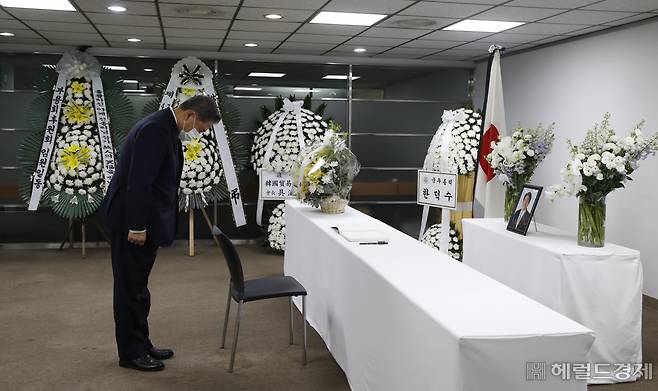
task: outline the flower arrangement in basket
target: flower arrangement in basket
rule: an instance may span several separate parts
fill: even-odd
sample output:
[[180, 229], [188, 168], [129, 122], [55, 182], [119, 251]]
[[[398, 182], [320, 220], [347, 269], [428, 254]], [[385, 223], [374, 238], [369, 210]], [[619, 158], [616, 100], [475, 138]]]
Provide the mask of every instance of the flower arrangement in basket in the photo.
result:
[[553, 123], [546, 129], [540, 124], [535, 128], [529, 128], [517, 127], [512, 135], [503, 137], [496, 143], [492, 143], [492, 152], [486, 157], [499, 180], [505, 185], [506, 190], [505, 194], [504, 219], [508, 222], [513, 212], [521, 190], [525, 184], [529, 183], [537, 166], [541, 163], [551, 150], [555, 139]]
[[572, 158], [561, 171], [563, 184], [553, 186], [546, 192], [549, 199], [554, 200], [560, 196], [578, 196], [579, 200], [578, 244], [587, 247], [603, 247], [605, 240], [606, 196], [616, 189], [625, 187], [626, 181], [632, 180], [630, 176], [639, 166], [639, 161], [655, 154], [658, 149], [658, 132], [646, 139], [641, 132], [645, 121], [641, 121], [627, 137], [619, 138], [610, 124], [610, 114], [606, 113], [601, 124], [595, 124], [593, 129], [588, 131], [582, 144], [578, 145], [568, 142]]
[[344, 139], [338, 134], [340, 127], [331, 122], [332, 131], [327, 134], [322, 142], [307, 149], [300, 157], [294, 171], [294, 177], [297, 189], [297, 196], [299, 200], [315, 207], [320, 207], [323, 212], [332, 214], [343, 213], [351, 189], [353, 180], [360, 170], [360, 165], [356, 157], [347, 146]]

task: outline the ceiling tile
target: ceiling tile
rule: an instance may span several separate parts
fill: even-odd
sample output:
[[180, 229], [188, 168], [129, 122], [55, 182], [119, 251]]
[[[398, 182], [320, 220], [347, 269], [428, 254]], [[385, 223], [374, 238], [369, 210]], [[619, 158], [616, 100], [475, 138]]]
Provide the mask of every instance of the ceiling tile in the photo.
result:
[[399, 56], [403, 57], [412, 58], [433, 54], [439, 51], [441, 49], [423, 48], [419, 48], [397, 47], [399, 48], [394, 48], [388, 51], [381, 53], [377, 55], [378, 57], [383, 56], [389, 57], [390, 56]]
[[[510, 0], [469, 0], [466, 2], [474, 4], [493, 5], [499, 5], [505, 3]], [[466, 1], [462, 0], [426, 0], [424, 1], [435, 2], [457, 3], [463, 3]]]
[[189, 26], [194, 26], [195, 28], [208, 29], [213, 29], [226, 30], [229, 28], [230, 22], [229, 20], [221, 19], [204, 19], [188, 18], [184, 18], [162, 17], [163, 27], [180, 28], [189, 28]]
[[119, 14], [90, 13], [86, 13], [86, 14], [94, 24], [122, 25], [135, 26], [144, 26], [159, 27], [158, 17], [153, 16], [119, 15]]
[[506, 4], [506, 6], [518, 6], [541, 7], [559, 8], [566, 9], [571, 9], [576, 8], [594, 3], [599, 0], [552, 0], [548, 1], [544, 0], [514, 0], [511, 2]]
[[442, 55], [442, 53], [439, 53], [439, 54], [423, 57], [422, 60], [443, 61], [468, 61], [474, 56], [458, 55]]
[[[204, 19], [231, 19], [235, 13], [237, 7], [223, 6], [199, 5], [173, 4], [163, 3], [159, 3], [160, 12], [162, 17], [190, 17]], [[190, 9], [197, 9], [202, 10], [211, 10], [216, 13], [208, 17], [195, 14], [190, 15], [183, 12], [183, 10]]]
[[11, 16], [2, 10], [0, 10], [0, 19], [14, 19]]
[[500, 42], [505, 43], [516, 43], [520, 44], [547, 38], [548, 35], [522, 34], [503, 33], [499, 33], [487, 37], [480, 40], [484, 42], [496, 43]]
[[612, 26], [616, 26], [634, 22], [650, 18], [656, 17], [656, 14], [650, 13], [643, 13], [624, 18], [609, 22], [605, 23], [607, 25]]
[[68, 39], [51, 39], [52, 45], [67, 46], [76, 46], [74, 47], [85, 46], [107, 47], [107, 44], [102, 39], [94, 40], [69, 39]]
[[162, 43], [162, 36], [140, 36], [141, 42], [130, 42], [126, 40], [133, 36], [129, 34], [104, 34], [104, 36], [108, 41], [115, 42], [126, 43], [128, 47], [139, 48], [144, 44], [157, 43]]
[[167, 50], [185, 50], [206, 51], [210, 51], [215, 52], [218, 50], [219, 44], [205, 45], [200, 45], [187, 43], [171, 44], [167, 41]]
[[0, 19], [0, 28], [4, 31], [15, 29], [21, 30], [25, 29], [29, 28], [19, 21], [14, 19]]
[[[224, 46], [231, 47], [243, 47], [247, 49], [251, 49], [244, 46], [245, 42], [246, 43], [250, 41], [240, 40], [235, 40], [227, 39], [224, 44]], [[257, 41], [258, 47], [255, 48], [265, 48], [272, 49], [276, 47], [280, 42], [281, 41]]]
[[507, 33], [521, 33], [546, 35], [561, 34], [581, 29], [582, 29], [584, 25], [557, 24], [545, 23], [531, 23], [524, 25], [505, 31]]
[[103, 41], [102, 37], [97, 33], [64, 32], [56, 31], [40, 31], [40, 33], [50, 40], [57, 40], [55, 39], [63, 40], [67, 40], [72, 41], [78, 39], [81, 41], [92, 41], [96, 40], [99, 41]]
[[[139, 49], [163, 49], [164, 47], [163, 43], [142, 43], [139, 45]], [[110, 41], [112, 47], [128, 48], [133, 49], [135, 48], [134, 44], [133, 44], [129, 42], [121, 41]]]
[[[471, 50], [488, 51], [493, 42], [475, 41], [476, 42], [469, 42], [455, 48], [455, 49], [466, 50]], [[506, 48], [514, 47], [519, 45], [519, 42], [511, 43], [495, 42]], [[532, 41], [534, 40], [529, 40]]]
[[247, 53], [251, 54], [258, 53], [270, 53], [272, 50], [272, 48], [261, 47], [249, 48], [242, 46], [226, 46], [226, 45], [222, 48], [221, 52], [226, 53], [226, 52], [235, 53]]
[[431, 32], [432, 30], [411, 29], [395, 28], [387, 28], [373, 27], [363, 32], [360, 36], [367, 37], [394, 38], [414, 39], [420, 36]]
[[463, 49], [455, 48], [453, 49], [448, 49], [436, 54], [440, 54], [446, 56], [471, 57], [481, 55], [485, 55], [488, 53], [488, 49]]
[[296, 9], [305, 9], [316, 10], [322, 6], [327, 0], [245, 0], [242, 6], [249, 7], [273, 8]]
[[204, 38], [223, 39], [226, 34], [226, 30], [218, 30], [196, 29], [192, 28], [188, 29], [178, 28], [165, 28], [165, 35], [169, 41], [169, 37], [198, 38]]
[[240, 0], [192, 0], [194, 1], [186, 0], [161, 0], [159, 4], [166, 3], [173, 3], [186, 4], [186, 5], [191, 3], [196, 4], [218, 5], [227, 6], [236, 6], [240, 4]]
[[[285, 10], [273, 8], [261, 8], [241, 7], [237, 15], [237, 19], [244, 20], [256, 20], [265, 23], [296, 22], [304, 22], [313, 14], [314, 10]], [[268, 20], [263, 16], [272, 13], [282, 15], [284, 19], [276, 20]]]
[[321, 55], [325, 52], [321, 50], [303, 49], [278, 48], [274, 53], [277, 54], [284, 54], [305, 55]]
[[500, 6], [484, 12], [474, 17], [473, 19], [486, 20], [498, 20], [507, 21], [528, 22], [532, 22], [564, 12], [564, 10], [559, 9], [520, 7], [514, 7]]
[[294, 33], [287, 41], [298, 42], [315, 43], [313, 42], [324, 43], [339, 44], [349, 39], [349, 36], [329, 35], [303, 34], [301, 33]]
[[400, 47], [419, 48], [428, 48], [437, 50], [450, 48], [456, 46], [466, 43], [463, 41], [450, 41], [428, 40], [414, 40], [403, 45]]
[[401, 12], [402, 15], [426, 16], [435, 17], [461, 18], [468, 17], [491, 8], [492, 6], [472, 4], [445, 3], [423, 1]]
[[150, 1], [128, 1], [124, 0], [117, 2], [109, 2], [106, 0], [83, 0], [76, 2], [80, 9], [86, 12], [107, 13], [112, 13], [107, 8], [108, 6], [116, 3], [128, 9], [122, 15], [157, 15], [155, 3]]
[[343, 44], [336, 48], [332, 51], [346, 53], [351, 55], [360, 56], [366, 56], [371, 55], [385, 51], [391, 48], [388, 46], [369, 46], [367, 52], [363, 53], [355, 53], [353, 50], [359, 46], [348, 44]]
[[291, 33], [284, 32], [280, 33], [276, 32], [263, 32], [241, 31], [231, 30], [229, 34], [228, 39], [248, 40], [262, 40], [281, 41], [287, 38]]
[[408, 39], [385, 38], [369, 37], [358, 36], [354, 38], [347, 42], [347, 44], [364, 46], [366, 47], [371, 45], [374, 46], [395, 46], [400, 45], [408, 41]]
[[582, 8], [584, 9], [593, 10], [615, 11], [636, 12], [646, 12], [656, 10], [658, 10], [658, 0], [605, 0]]
[[350, 12], [357, 12], [370, 13], [385, 14], [389, 15], [397, 12], [415, 3], [414, 1], [406, 0], [360, 0], [356, 1], [352, 0], [332, 0], [323, 10], [329, 11]]
[[454, 31], [450, 31], [440, 30], [432, 33], [428, 35], [423, 37], [423, 39], [447, 40], [450, 41], [470, 41], [479, 39], [492, 34], [490, 33], [472, 32]]
[[94, 27], [88, 23], [68, 23], [60, 22], [38, 21], [31, 21], [27, 22], [31, 27], [40, 32], [45, 31], [54, 31], [90, 33], [95, 33]]
[[246, 31], [261, 31], [284, 32], [291, 32], [295, 30], [302, 23], [293, 23], [285, 22], [271, 23], [252, 21], [236, 20], [233, 24], [232, 29]]
[[419, 29], [423, 30], [443, 28], [456, 22], [460, 19], [452, 18], [424, 17], [397, 15], [388, 19], [377, 25], [379, 27], [389, 27], [411, 29]]
[[311, 34], [332, 35], [345, 35], [352, 36], [357, 35], [366, 29], [366, 27], [358, 26], [342, 26], [336, 25], [314, 24], [304, 24], [298, 31], [301, 33]]
[[18, 35], [18, 34], [14, 37], [4, 37], [0, 36], [0, 44], [40, 44], [44, 45], [49, 43], [36, 35], [36, 38], [24, 37]]
[[626, 17], [632, 16], [632, 13], [615, 12], [595, 11], [572, 10], [566, 13], [543, 20], [543, 22], [550, 23], [581, 24], [585, 24], [589, 25], [600, 24]]
[[152, 27], [130, 26], [112, 25], [96, 24], [96, 27], [104, 34], [125, 34], [139, 37], [146, 36], [161, 36], [162, 34], [160, 27]]
[[299, 50], [318, 51], [324, 52], [334, 48], [336, 44], [326, 43], [310, 43], [290, 42], [286, 42], [281, 45], [281, 49], [294, 49]]
[[63, 22], [82, 23], [87, 23], [86, 19], [78, 12], [60, 11], [47, 10], [25, 9], [12, 8], [11, 13], [19, 19], [26, 21], [33, 20]]
[[41, 39], [41, 37], [36, 33], [31, 30], [14, 30], [10, 32], [13, 32], [15, 35], [12, 37], [8, 37], [0, 36], [1, 40], [0, 41], [2, 43], [14, 43], [19, 39]]
[[570, 36], [575, 36], [582, 35], [590, 33], [607, 29], [611, 27], [612, 26], [601, 25], [597, 25], [599, 26], [595, 26], [587, 27], [583, 29], [565, 34], [565, 35]]
[[216, 51], [222, 43], [223, 37], [209, 38], [201, 38], [179, 37], [171, 37], [167, 36], [167, 45], [171, 44], [178, 45], [184, 45], [207, 46], [214, 46]]

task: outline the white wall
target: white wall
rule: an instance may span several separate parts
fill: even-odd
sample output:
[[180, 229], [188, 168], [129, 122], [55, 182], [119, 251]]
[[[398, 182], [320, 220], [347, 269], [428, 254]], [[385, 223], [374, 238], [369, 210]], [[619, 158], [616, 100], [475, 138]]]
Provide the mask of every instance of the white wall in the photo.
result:
[[[556, 123], [556, 142], [553, 152], [539, 167], [532, 182], [544, 186], [559, 183], [561, 168], [569, 157], [565, 140], [570, 138], [580, 143], [586, 131], [608, 111], [612, 113], [612, 125], [620, 135], [626, 135], [639, 120], [646, 119], [645, 134], [658, 131], [658, 19], [647, 23], [631, 25], [625, 28], [600, 34], [515, 55], [503, 56], [502, 73], [507, 125], [511, 129], [520, 122], [523, 126], [534, 126], [538, 123]], [[643, 161], [626, 188], [611, 193], [607, 199], [607, 241], [640, 250], [644, 267], [644, 293], [658, 299], [658, 155]], [[552, 203], [543, 198], [537, 217], [540, 222], [566, 229], [575, 235], [577, 227], [577, 198], [565, 198]], [[481, 106], [485, 81], [486, 63], [479, 63], [476, 72], [475, 104]]]

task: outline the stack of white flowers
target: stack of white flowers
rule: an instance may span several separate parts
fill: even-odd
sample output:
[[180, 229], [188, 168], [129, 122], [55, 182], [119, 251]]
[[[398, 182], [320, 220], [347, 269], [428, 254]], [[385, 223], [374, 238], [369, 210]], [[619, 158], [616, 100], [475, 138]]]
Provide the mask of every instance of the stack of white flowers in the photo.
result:
[[434, 224], [428, 227], [423, 236], [421, 241], [426, 244], [438, 250], [440, 248], [441, 230], [441, 224]]
[[[448, 168], [450, 172], [466, 175], [475, 170], [478, 156], [478, 152], [482, 122], [480, 114], [469, 109], [465, 109], [461, 108], [452, 112], [455, 122], [452, 128], [452, 136], [448, 150]], [[441, 152], [443, 147], [440, 143], [435, 151], [434, 165], [433, 170], [440, 170]]]
[[546, 193], [551, 201], [560, 196], [584, 196], [591, 199], [600, 199], [615, 189], [624, 187], [625, 182], [638, 166], [640, 161], [653, 154], [658, 150], [658, 132], [649, 138], [643, 138], [642, 129], [644, 122], [640, 122], [626, 138], [619, 138], [609, 124], [610, 113], [606, 113], [600, 127], [597, 123], [594, 128], [588, 131], [582, 145], [575, 145], [568, 140], [572, 157], [561, 171], [563, 184], [551, 187]]
[[[292, 168], [300, 153], [299, 141], [296, 118], [296, 114], [292, 111], [288, 111], [281, 109], [271, 114], [257, 131], [252, 148], [252, 162], [255, 170], [262, 168], [285, 173], [291, 172]], [[304, 145], [310, 145], [321, 140], [328, 128], [327, 123], [323, 121], [321, 116], [315, 114], [311, 111], [302, 108], [300, 113]], [[277, 133], [272, 148], [272, 152], [268, 162], [264, 161], [266, 150], [274, 129], [281, 116], [284, 117], [281, 127]]]
[[[185, 161], [181, 177], [180, 188], [185, 197], [189, 199], [189, 195], [196, 194], [205, 200], [205, 193], [210, 192], [215, 185], [219, 184], [220, 179], [223, 174], [218, 156], [218, 147], [213, 132], [206, 131], [198, 139], [188, 140], [183, 142], [183, 148]], [[187, 206], [190, 201], [186, 201]]]
[[101, 190], [104, 194], [105, 188], [99, 138], [97, 130], [90, 83], [85, 78], [68, 80], [60, 120], [61, 126], [56, 137], [54, 154], [50, 164], [51, 173], [48, 182], [52, 201], [56, 203], [66, 201], [59, 196], [65, 195], [66, 200], [72, 204], [77, 205], [81, 202], [96, 203], [99, 197], [94, 195]]
[[[421, 241], [429, 246], [439, 250], [441, 238], [442, 228], [441, 224], [432, 224], [425, 232]], [[457, 232], [453, 224], [451, 222], [450, 227], [448, 249], [448, 254], [454, 259], [461, 261], [462, 254], [461, 245], [461, 241]]]
[[271, 248], [281, 251], [285, 251], [285, 237], [286, 233], [285, 220], [285, 203], [280, 203], [274, 210], [269, 218], [268, 233], [268, 241]]

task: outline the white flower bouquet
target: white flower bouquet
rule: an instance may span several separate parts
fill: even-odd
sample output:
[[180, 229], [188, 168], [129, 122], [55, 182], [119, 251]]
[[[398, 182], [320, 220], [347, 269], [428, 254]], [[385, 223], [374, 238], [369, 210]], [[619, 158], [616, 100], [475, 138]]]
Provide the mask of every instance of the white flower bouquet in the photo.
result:
[[504, 215], [505, 221], [508, 221], [514, 211], [515, 205], [518, 199], [519, 193], [524, 185], [530, 182], [536, 168], [541, 163], [551, 150], [555, 139], [553, 123], [546, 129], [540, 124], [535, 128], [527, 128], [517, 127], [511, 136], [502, 137], [497, 143], [492, 143], [492, 151], [487, 157], [498, 179], [505, 185], [506, 189]]
[[595, 124], [594, 128], [588, 131], [582, 144], [576, 146], [569, 139], [568, 143], [572, 158], [561, 171], [563, 184], [553, 186], [546, 192], [549, 199], [553, 200], [560, 196], [577, 196], [580, 200], [578, 239], [580, 245], [591, 247], [603, 247], [605, 239], [605, 197], [616, 189], [624, 187], [626, 182], [631, 179], [630, 175], [638, 168], [639, 162], [656, 153], [658, 149], [658, 132], [647, 138], [642, 135], [643, 121], [636, 125], [630, 135], [620, 138], [610, 124], [610, 114], [606, 113], [601, 124]]
[[267, 239], [270, 247], [276, 250], [283, 251], [285, 250], [285, 236], [286, 232], [285, 219], [285, 203], [280, 203], [273, 211], [269, 219]]
[[310, 147], [301, 155], [295, 167], [294, 174], [298, 199], [315, 207], [319, 206], [327, 213], [342, 213], [352, 187], [352, 182], [360, 169], [360, 165], [356, 157], [347, 146], [344, 139], [334, 132], [328, 132], [321, 144]]

